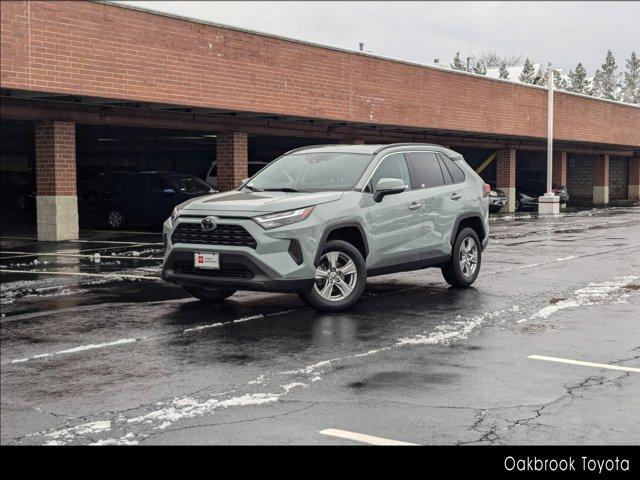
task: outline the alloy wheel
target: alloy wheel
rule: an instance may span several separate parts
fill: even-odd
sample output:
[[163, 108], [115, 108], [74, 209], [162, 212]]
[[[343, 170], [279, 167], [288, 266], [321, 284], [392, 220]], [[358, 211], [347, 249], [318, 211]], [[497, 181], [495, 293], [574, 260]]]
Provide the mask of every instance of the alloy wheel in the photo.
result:
[[338, 301], [343, 300], [353, 293], [357, 280], [357, 269], [353, 260], [346, 253], [335, 251], [331, 251], [322, 256], [315, 272], [315, 282], [314, 287], [317, 293], [323, 298], [330, 301]]
[[110, 226], [114, 228], [119, 228], [122, 224], [123, 218], [122, 214], [118, 211], [114, 210], [109, 213], [108, 220]]
[[466, 277], [471, 277], [474, 273], [477, 267], [478, 259], [478, 249], [475, 241], [470, 237], [466, 237], [461, 244], [459, 252], [459, 263], [462, 274]]

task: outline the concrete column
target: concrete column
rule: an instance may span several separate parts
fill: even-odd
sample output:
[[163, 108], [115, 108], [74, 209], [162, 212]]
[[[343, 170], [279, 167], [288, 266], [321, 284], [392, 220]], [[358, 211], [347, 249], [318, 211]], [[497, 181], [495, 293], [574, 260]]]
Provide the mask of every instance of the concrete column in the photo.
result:
[[35, 132], [36, 162], [37, 210], [37, 235], [39, 241], [56, 241], [77, 239], [79, 232], [76, 181], [75, 124], [70, 122], [48, 121], [36, 123]]
[[498, 151], [496, 159], [497, 179], [497, 188], [503, 191], [508, 198], [508, 204], [500, 211], [507, 212], [514, 212], [515, 208], [516, 192], [515, 193], [516, 179], [516, 148], [506, 148]]
[[242, 180], [248, 177], [248, 140], [246, 132], [227, 132], [219, 134], [216, 139], [217, 165], [217, 188], [221, 191], [231, 190], [237, 188]]
[[555, 152], [554, 150], [553, 158], [552, 183], [567, 187], [567, 152]]
[[629, 157], [628, 178], [628, 199], [632, 200], [636, 200], [640, 199], [640, 157]]
[[595, 158], [594, 173], [593, 196], [593, 204], [609, 204], [609, 155], [600, 155]]

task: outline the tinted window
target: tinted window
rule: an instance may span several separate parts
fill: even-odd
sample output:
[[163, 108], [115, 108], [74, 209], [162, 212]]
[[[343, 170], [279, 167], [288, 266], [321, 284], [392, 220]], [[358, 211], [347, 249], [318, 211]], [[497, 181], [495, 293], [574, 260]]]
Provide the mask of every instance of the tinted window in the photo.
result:
[[426, 152], [415, 152], [411, 153], [406, 153], [407, 162], [411, 173], [412, 183], [412, 187], [418, 189], [444, 185], [444, 178], [437, 157], [434, 153]]
[[168, 177], [168, 182], [172, 188], [173, 188], [177, 191], [185, 193], [205, 193], [211, 191], [211, 186], [200, 179], [196, 177], [187, 175], [176, 176]]
[[129, 191], [147, 191], [147, 175], [130, 175], [123, 178], [121, 189]]
[[440, 155], [438, 155], [440, 164], [440, 166], [443, 176], [444, 176], [445, 184], [450, 184], [454, 183], [454, 182], [450, 173], [446, 166], [444, 165], [444, 161]]
[[160, 192], [165, 189], [166, 184], [165, 182], [156, 176], [151, 176], [149, 180], [149, 190], [152, 192]]
[[355, 183], [359, 180], [372, 158], [370, 154], [362, 154], [335, 152], [323, 152], [321, 153], [302, 153], [286, 155], [271, 163], [259, 172], [248, 185], [258, 190], [289, 189], [300, 191], [340, 191], [351, 190]]
[[409, 173], [403, 153], [396, 153], [388, 156], [379, 164], [369, 183], [367, 191], [372, 192], [380, 179], [387, 178], [402, 179], [408, 187], [411, 183]]
[[464, 182], [465, 178], [465, 175], [462, 169], [451, 159], [445, 155], [440, 155], [441, 159], [443, 160], [444, 164], [450, 173], [452, 177], [454, 182], [457, 183]]

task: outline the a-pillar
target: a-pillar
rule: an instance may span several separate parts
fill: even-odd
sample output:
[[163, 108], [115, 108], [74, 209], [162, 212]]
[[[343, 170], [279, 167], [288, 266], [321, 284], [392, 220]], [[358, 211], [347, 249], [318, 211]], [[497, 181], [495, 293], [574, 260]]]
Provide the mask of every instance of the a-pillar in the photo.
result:
[[218, 190], [223, 191], [231, 190], [237, 188], [243, 179], [248, 178], [248, 140], [246, 132], [225, 132], [217, 135], [216, 142], [217, 166], [217, 186]]
[[636, 200], [640, 199], [640, 157], [632, 157], [629, 159], [628, 176], [628, 199], [632, 200]]
[[596, 157], [595, 162], [593, 192], [593, 204], [609, 204], [609, 155], [602, 154]]
[[70, 122], [50, 121], [43, 121], [36, 124], [35, 128], [37, 207], [37, 236], [39, 241], [56, 241], [77, 239], [79, 231], [76, 185], [76, 151], [75, 124]]
[[516, 148], [505, 148], [497, 151], [496, 165], [497, 173], [497, 188], [504, 192], [508, 199], [508, 204], [500, 211], [507, 212], [515, 212], [516, 190]]

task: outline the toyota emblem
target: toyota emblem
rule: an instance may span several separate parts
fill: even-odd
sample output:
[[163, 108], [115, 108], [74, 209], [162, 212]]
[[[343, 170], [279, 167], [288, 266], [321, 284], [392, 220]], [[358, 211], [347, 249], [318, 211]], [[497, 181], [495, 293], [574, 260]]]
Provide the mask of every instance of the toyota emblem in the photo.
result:
[[215, 221], [213, 217], [205, 217], [201, 222], [201, 230], [206, 232], [213, 231], [217, 226]]

